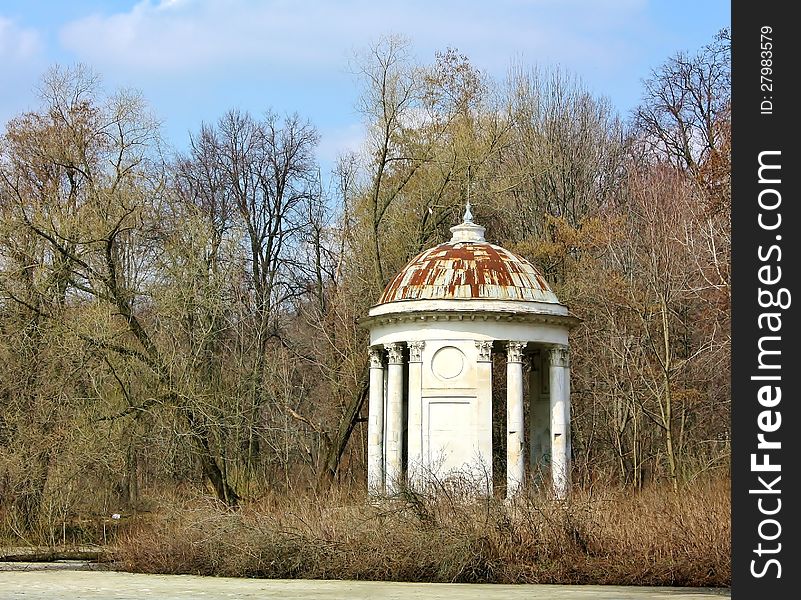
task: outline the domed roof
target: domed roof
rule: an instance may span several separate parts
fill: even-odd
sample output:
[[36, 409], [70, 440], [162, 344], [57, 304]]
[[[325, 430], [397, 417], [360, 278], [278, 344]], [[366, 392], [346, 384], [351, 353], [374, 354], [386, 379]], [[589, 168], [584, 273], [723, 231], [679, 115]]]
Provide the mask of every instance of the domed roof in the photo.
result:
[[554, 304], [559, 304], [559, 300], [536, 267], [521, 257], [499, 246], [486, 242], [483, 235], [484, 228], [473, 223], [468, 213], [463, 224], [450, 228], [454, 235], [449, 242], [440, 244], [423, 252], [411, 260], [407, 265], [390, 283], [384, 291], [377, 305], [407, 300], [468, 300], [473, 299], [511, 301], [523, 301]]

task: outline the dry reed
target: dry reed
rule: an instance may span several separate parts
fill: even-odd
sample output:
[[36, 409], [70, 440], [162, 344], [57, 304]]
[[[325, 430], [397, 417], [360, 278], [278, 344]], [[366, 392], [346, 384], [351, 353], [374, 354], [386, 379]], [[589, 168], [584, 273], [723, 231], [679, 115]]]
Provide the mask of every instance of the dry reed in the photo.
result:
[[656, 486], [636, 493], [629, 490], [608, 489], [588, 491], [577, 490], [568, 502], [555, 502], [546, 496], [532, 495], [510, 504], [490, 499], [464, 501], [447, 494], [424, 496], [410, 493], [399, 499], [370, 502], [363, 496], [341, 492], [265, 498], [232, 511], [206, 498], [171, 504], [157, 512], [132, 519], [116, 540], [113, 551], [119, 567], [129, 571], [156, 573], [185, 573], [227, 576], [450, 582], [547, 583], [730, 586], [730, 497], [728, 480], [697, 482], [677, 493]]

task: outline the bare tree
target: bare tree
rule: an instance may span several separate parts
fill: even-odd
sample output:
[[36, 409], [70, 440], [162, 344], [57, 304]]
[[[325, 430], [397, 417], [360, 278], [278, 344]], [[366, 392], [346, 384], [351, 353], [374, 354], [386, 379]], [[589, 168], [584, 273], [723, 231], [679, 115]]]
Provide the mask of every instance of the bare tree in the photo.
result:
[[[273, 355], [270, 346], [286, 344], [283, 321], [297, 299], [308, 292], [308, 272], [303, 249], [310, 236], [319, 235], [321, 193], [313, 153], [318, 135], [312, 126], [295, 115], [282, 119], [269, 112], [262, 121], [246, 113], [230, 110], [213, 126], [204, 126], [195, 139], [189, 156], [178, 162], [177, 186], [187, 203], [198, 208], [213, 234], [209, 256], [216, 257], [222, 242], [227, 239], [233, 246], [233, 261], [241, 256], [242, 276], [237, 302], [246, 310], [239, 325], [245, 326], [237, 356], [250, 367], [245, 379], [251, 386], [243, 396], [249, 400], [249, 407], [238, 407], [245, 415], [247, 454], [244, 472], [249, 473], [259, 456], [264, 420], [276, 412], [263, 413], [269, 401], [278, 402], [268, 385], [268, 363]], [[213, 272], [218, 259], [213, 258], [209, 273]], [[226, 276], [230, 278], [236, 273], [228, 269]]]
[[[55, 69], [45, 78], [43, 87], [44, 111], [25, 115], [9, 126], [8, 168], [3, 171], [4, 194], [10, 206], [10, 218], [15, 219], [24, 235], [34, 235], [53, 261], [38, 262], [38, 266], [51, 277], [64, 272], [65, 302], [74, 307], [105, 307], [108, 316], [87, 327], [73, 327], [73, 334], [96, 350], [133, 359], [144, 372], [152, 374], [160, 389], [150, 396], [176, 408], [185, 422], [205, 476], [221, 499], [235, 505], [238, 498], [215, 457], [206, 418], [188, 401], [180, 382], [145, 315], [152, 302], [145, 284], [156, 277], [154, 257], [159, 253], [153, 242], [159, 238], [160, 211], [164, 185], [159, 158], [153, 151], [157, 146], [157, 128], [137, 94], [118, 93], [102, 101], [93, 76], [81, 68], [74, 71]], [[120, 415], [133, 413], [138, 407], [128, 407]], [[24, 167], [38, 163], [38, 172]]]
[[593, 97], [577, 79], [563, 72], [518, 69], [511, 72], [508, 85], [508, 112], [512, 127], [510, 146], [500, 166], [506, 185], [504, 191], [505, 204], [517, 218], [510, 219], [506, 234], [510, 241], [518, 244], [517, 249], [541, 264], [551, 280], [557, 282], [564, 278], [573, 251], [560, 252], [557, 242], [559, 221], [576, 231], [580, 230], [585, 220], [594, 217], [605, 204], [616, 202], [625, 173], [624, 164], [626, 148], [622, 124], [606, 98]]
[[720, 116], [730, 110], [731, 75], [730, 70], [730, 34], [728, 29], [724, 29], [716, 37], [714, 41], [697, 54], [677, 53], [659, 68], [654, 70], [651, 75], [644, 83], [644, 94], [642, 104], [634, 111], [634, 124], [648, 150], [655, 156], [697, 175], [701, 166], [720, 145], [721, 131], [718, 124]]

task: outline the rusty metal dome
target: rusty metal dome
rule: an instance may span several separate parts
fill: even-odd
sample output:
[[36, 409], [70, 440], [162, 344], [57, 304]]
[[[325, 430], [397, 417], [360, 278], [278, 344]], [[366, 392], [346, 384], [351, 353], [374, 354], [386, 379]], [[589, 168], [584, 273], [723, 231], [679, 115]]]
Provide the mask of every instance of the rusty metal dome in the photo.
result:
[[535, 302], [553, 304], [559, 304], [559, 300], [536, 267], [523, 258], [499, 246], [486, 242], [483, 235], [484, 228], [465, 218], [465, 222], [452, 228], [453, 236], [449, 242], [440, 244], [421, 253], [410, 261], [407, 266], [390, 282], [376, 305], [409, 300], [465, 300], [470, 299]]

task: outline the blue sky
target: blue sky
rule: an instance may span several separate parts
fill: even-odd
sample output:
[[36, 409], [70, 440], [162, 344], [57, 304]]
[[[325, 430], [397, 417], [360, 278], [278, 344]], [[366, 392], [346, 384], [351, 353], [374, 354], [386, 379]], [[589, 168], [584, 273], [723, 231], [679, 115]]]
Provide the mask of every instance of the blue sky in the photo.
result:
[[186, 146], [189, 134], [234, 106], [258, 114], [269, 108], [279, 113], [297, 112], [317, 125], [322, 137], [318, 156], [328, 166], [340, 150], [357, 147], [364, 134], [357, 109], [358, 88], [349, 66], [352, 55], [387, 34], [400, 34], [412, 41], [414, 54], [423, 62], [432, 62], [435, 52], [452, 46], [468, 56], [474, 65], [496, 79], [502, 79], [512, 63], [527, 65], [557, 65], [579, 76], [594, 93], [607, 96], [624, 117], [638, 103], [642, 79], [677, 50], [695, 51], [710, 41], [719, 29], [730, 24], [730, 2], [718, 0], [411, 0], [406, 2], [297, 0], [1, 0], [0, 5], [0, 123], [21, 112], [37, 107], [35, 84], [49, 65], [84, 62], [102, 75], [106, 88], [129, 87], [140, 89], [163, 124], [165, 139], [178, 149]]

